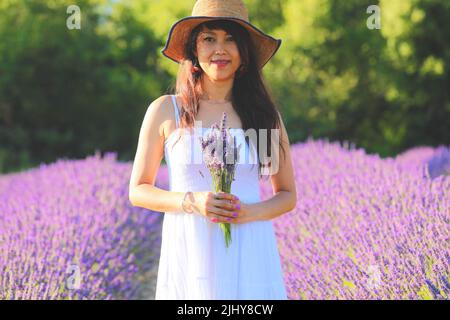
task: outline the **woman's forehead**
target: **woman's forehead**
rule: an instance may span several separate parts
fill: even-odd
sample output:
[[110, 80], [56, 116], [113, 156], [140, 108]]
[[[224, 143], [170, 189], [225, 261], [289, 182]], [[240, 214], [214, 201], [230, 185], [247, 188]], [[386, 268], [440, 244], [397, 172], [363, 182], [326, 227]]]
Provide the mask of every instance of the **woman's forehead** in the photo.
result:
[[226, 33], [224, 34], [230, 34], [227, 31], [219, 29], [215, 29], [211, 30], [205, 28], [200, 31], [200, 34], [210, 34], [214, 35]]

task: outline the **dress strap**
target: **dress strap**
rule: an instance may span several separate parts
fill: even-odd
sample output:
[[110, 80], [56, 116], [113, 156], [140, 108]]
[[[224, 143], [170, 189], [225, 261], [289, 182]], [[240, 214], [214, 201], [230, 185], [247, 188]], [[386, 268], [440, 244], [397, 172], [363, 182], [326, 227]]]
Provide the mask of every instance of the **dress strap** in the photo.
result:
[[176, 100], [175, 95], [171, 95], [172, 100], [174, 109], [175, 110], [176, 124], [176, 128], [178, 128], [180, 119], [178, 108]]

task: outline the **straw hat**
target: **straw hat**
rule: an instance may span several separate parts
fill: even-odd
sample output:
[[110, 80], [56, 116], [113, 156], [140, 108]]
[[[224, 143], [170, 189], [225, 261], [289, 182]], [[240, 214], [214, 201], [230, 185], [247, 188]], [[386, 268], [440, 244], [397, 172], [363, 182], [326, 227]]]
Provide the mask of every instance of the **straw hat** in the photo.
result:
[[194, 28], [205, 21], [216, 20], [230, 20], [238, 23], [249, 31], [250, 37], [256, 51], [257, 64], [261, 70], [277, 51], [281, 44], [282, 39], [276, 39], [266, 34], [251, 24], [248, 17], [248, 12], [242, 0], [197, 0], [193, 8], [191, 16], [183, 18], [174, 23], [170, 30], [164, 49], [161, 51], [163, 55], [178, 63], [184, 59], [184, 46], [189, 36]]

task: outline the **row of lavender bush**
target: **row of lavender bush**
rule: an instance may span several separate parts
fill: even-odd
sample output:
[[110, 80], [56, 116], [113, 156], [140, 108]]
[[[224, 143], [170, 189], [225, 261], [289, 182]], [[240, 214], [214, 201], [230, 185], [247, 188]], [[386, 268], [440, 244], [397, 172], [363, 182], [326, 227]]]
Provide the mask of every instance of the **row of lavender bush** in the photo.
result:
[[[9, 175], [0, 179], [0, 299], [130, 299], [138, 296], [143, 280], [139, 277], [155, 263], [159, 257], [154, 248], [158, 248], [160, 237], [161, 215], [149, 214], [148, 210], [132, 207], [128, 200], [128, 184], [131, 168], [129, 163], [116, 162], [116, 154], [111, 153], [102, 158], [97, 154], [82, 160], [60, 160], [55, 163], [17, 174]], [[160, 181], [168, 180], [163, 177]]]
[[[298, 196], [296, 209], [274, 220], [289, 299], [419, 299], [448, 298], [450, 293], [449, 253], [450, 185], [450, 163], [449, 148], [416, 148], [394, 158], [382, 159], [376, 155], [368, 155], [363, 150], [319, 140], [291, 146]], [[148, 210], [132, 207], [128, 201], [128, 186], [132, 164], [116, 162], [116, 154], [110, 153], [101, 158], [98, 154], [83, 160], [60, 160], [55, 163], [17, 174], [0, 177], [0, 299], [135, 299], [147, 280], [142, 275], [157, 264], [159, 256], [162, 215]], [[167, 167], [161, 166], [157, 180], [157, 186], [168, 189]], [[272, 190], [268, 181], [261, 183], [262, 199], [270, 198]]]
[[[396, 157], [383, 159], [376, 155], [369, 155], [353, 146], [323, 141], [310, 141], [292, 147], [292, 153], [298, 197], [296, 209], [274, 220], [290, 299], [448, 299], [450, 292], [450, 241], [449, 237], [450, 207], [450, 150], [447, 146], [435, 149], [423, 147], [412, 149]], [[270, 197], [272, 190], [270, 184], [264, 183], [261, 188], [263, 199]]]

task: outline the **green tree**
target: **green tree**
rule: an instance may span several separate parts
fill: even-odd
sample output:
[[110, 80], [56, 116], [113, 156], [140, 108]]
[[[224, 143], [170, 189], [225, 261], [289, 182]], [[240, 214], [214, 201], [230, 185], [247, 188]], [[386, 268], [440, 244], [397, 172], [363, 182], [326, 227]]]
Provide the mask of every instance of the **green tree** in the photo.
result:
[[82, 17], [81, 30], [69, 30], [66, 26], [68, 1], [13, 1], [2, 4], [0, 20], [0, 124], [0, 158], [3, 171], [17, 170], [43, 162], [50, 162], [59, 157], [84, 157], [96, 150], [121, 151], [120, 158], [129, 160], [134, 152], [131, 148], [139, 129], [136, 125], [142, 120], [142, 116], [151, 100], [167, 87], [170, 82], [170, 75], [159, 66], [155, 58], [158, 54], [160, 43], [150, 28], [140, 22], [124, 7], [117, 5], [113, 15], [108, 14], [107, 6], [112, 5], [105, 1], [78, 1]]
[[[450, 144], [448, 130], [450, 126], [449, 75], [450, 2], [443, 0], [380, 0], [378, 4], [381, 11], [381, 29], [370, 30], [365, 23], [370, 16], [366, 11], [372, 1], [348, 0], [244, 0], [249, 10], [250, 21], [263, 31], [283, 40], [280, 50], [262, 71], [282, 111], [292, 143], [305, 140], [308, 136], [350, 141], [370, 152], [388, 156], [418, 145]], [[69, 30], [66, 26], [68, 0], [7, 0], [0, 3], [0, 172], [18, 170], [62, 157], [79, 158], [97, 151], [117, 151], [121, 160], [133, 160], [138, 134], [144, 113], [150, 102], [174, 87], [178, 65], [161, 54], [170, 28], [175, 21], [190, 14], [195, 1], [141, 0], [77, 0], [82, 15], [81, 30]]]

